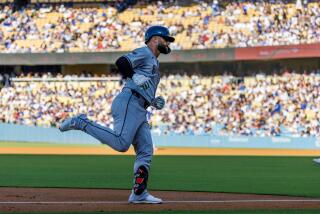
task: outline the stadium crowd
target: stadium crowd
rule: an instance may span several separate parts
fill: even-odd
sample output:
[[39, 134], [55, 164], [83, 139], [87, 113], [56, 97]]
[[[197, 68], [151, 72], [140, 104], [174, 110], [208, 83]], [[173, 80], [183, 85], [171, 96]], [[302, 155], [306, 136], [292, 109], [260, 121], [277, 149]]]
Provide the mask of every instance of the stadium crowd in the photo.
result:
[[144, 8], [138, 7], [132, 7], [121, 13], [117, 12], [116, 8], [110, 6], [90, 7], [67, 7], [62, 4], [46, 5], [39, 7], [33, 5], [19, 11], [13, 12], [11, 5], [0, 6], [0, 52], [69, 52], [129, 50], [141, 46], [144, 42], [144, 32], [148, 26], [158, 24], [168, 26], [172, 34], [176, 37], [176, 41], [172, 45], [172, 49], [192, 49], [259, 46], [296, 44], [305, 43], [315, 43], [320, 41], [320, 2], [310, 3], [306, 5], [287, 3], [273, 3], [257, 1], [245, 1], [241, 3], [231, 2], [222, 7], [216, 0], [210, 4], [200, 1], [196, 5], [186, 6], [180, 6], [176, 4], [164, 4], [161, 0]]
[[[170, 75], [162, 78], [159, 87], [158, 94], [164, 96], [167, 102], [164, 110], [155, 112], [152, 106], [148, 108], [152, 130], [155, 134], [182, 134], [199, 135], [203, 134], [263, 136], [320, 136], [320, 69], [307, 74], [300, 74], [292, 72], [281, 75], [265, 75], [247, 76], [240, 82], [231, 81], [234, 77], [229, 75], [205, 77], [195, 76]], [[104, 125], [112, 127], [111, 104], [113, 97], [120, 91], [122, 87], [118, 81], [70, 81], [70, 76], [59, 76], [65, 81], [46, 81], [47, 76], [43, 76], [41, 81], [13, 82], [12, 87], [3, 87], [0, 92], [0, 122], [33, 125], [50, 127], [55, 126], [67, 117], [81, 113], [87, 113], [90, 119], [97, 121]]]

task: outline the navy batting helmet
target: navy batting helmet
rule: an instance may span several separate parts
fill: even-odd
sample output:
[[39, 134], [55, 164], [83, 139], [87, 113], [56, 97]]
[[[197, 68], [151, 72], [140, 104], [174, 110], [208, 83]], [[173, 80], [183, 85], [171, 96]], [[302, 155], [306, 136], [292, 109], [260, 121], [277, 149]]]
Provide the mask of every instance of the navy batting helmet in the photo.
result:
[[171, 36], [170, 35], [168, 28], [161, 26], [153, 26], [149, 28], [148, 28], [145, 34], [145, 43], [146, 43], [154, 36], [158, 36], [163, 37], [166, 41], [173, 42], [175, 41], [175, 38]]

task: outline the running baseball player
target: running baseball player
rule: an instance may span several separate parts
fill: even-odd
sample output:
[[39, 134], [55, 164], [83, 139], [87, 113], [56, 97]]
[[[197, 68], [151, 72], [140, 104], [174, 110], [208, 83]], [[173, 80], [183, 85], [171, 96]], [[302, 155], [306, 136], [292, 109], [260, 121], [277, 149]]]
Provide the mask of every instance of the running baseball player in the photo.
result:
[[161, 26], [153, 26], [148, 28], [145, 34], [145, 42], [146, 46], [136, 49], [130, 53], [122, 56], [116, 61], [116, 66], [126, 81], [122, 90], [115, 98], [112, 103], [111, 109], [114, 122], [114, 129], [102, 126], [88, 119], [84, 113], [77, 116], [69, 118], [62, 122], [59, 128], [62, 132], [70, 130], [80, 130], [92, 136], [97, 139], [102, 143], [108, 145], [115, 150], [121, 152], [126, 152], [132, 143], [135, 150], [136, 156], [134, 167], [134, 181], [133, 188], [129, 197], [129, 203], [150, 203], [155, 204], [162, 203], [161, 199], [155, 197], [148, 193], [147, 186], [151, 161], [153, 154], [153, 145], [149, 126], [146, 116], [148, 106], [152, 106], [159, 110], [163, 108], [165, 104], [164, 98], [160, 96], [155, 97], [157, 87], [160, 80], [158, 56], [161, 54], [169, 54], [171, 51], [169, 44], [175, 40], [170, 34], [168, 28]]

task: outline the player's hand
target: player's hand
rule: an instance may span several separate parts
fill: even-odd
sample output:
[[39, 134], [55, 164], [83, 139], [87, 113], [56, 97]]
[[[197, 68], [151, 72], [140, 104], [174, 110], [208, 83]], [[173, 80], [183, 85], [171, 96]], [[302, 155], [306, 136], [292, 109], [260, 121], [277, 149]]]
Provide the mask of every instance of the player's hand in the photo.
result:
[[140, 74], [134, 74], [132, 78], [135, 83], [136, 84], [144, 90], [148, 89], [150, 87], [150, 83], [151, 79], [150, 78]]
[[152, 102], [151, 105], [155, 107], [155, 108], [159, 110], [163, 109], [165, 105], [165, 101], [163, 97], [161, 96], [156, 97]]

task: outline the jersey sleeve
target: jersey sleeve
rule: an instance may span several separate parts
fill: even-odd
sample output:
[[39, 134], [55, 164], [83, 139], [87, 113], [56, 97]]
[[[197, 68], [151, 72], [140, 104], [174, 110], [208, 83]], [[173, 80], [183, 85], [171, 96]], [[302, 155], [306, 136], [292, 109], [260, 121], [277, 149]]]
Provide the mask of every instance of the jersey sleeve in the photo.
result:
[[142, 66], [147, 57], [147, 53], [142, 51], [140, 50], [142, 49], [137, 49], [125, 55], [124, 56], [128, 59], [131, 64], [132, 69], [138, 68], [138, 67]]

